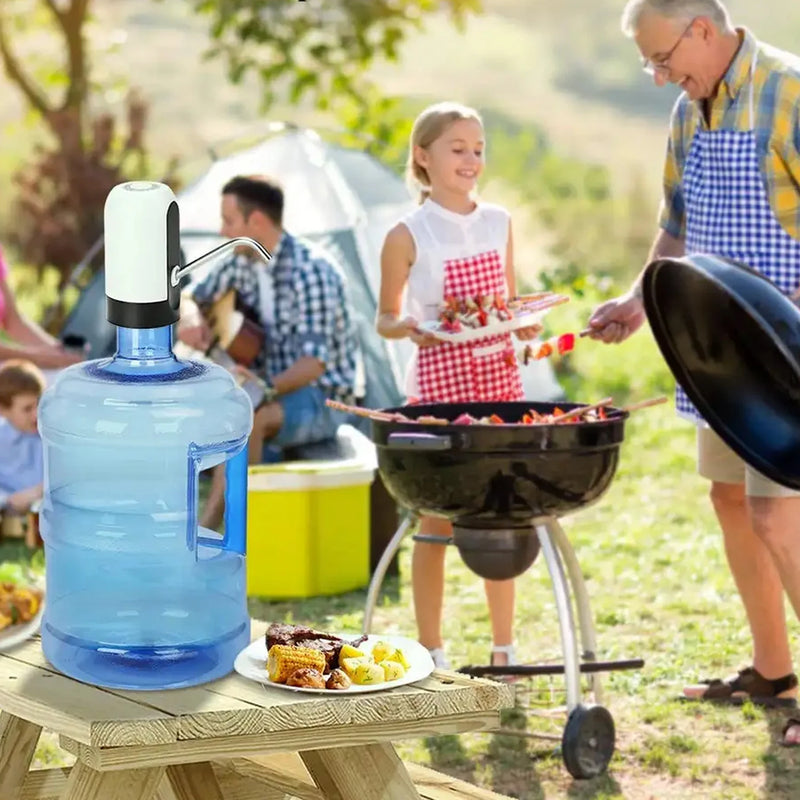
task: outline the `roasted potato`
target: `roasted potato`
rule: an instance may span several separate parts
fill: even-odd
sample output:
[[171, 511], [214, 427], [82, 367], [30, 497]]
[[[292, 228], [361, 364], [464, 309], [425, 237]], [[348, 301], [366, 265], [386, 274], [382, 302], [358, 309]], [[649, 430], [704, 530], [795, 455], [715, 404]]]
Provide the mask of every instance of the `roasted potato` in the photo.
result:
[[370, 661], [365, 661], [356, 666], [351, 677], [354, 683], [360, 685], [377, 684], [385, 682], [384, 671], [378, 664]]
[[396, 680], [404, 677], [406, 671], [402, 664], [397, 661], [389, 660], [382, 660], [378, 665], [383, 671], [385, 680], [390, 681]]
[[366, 653], [348, 644], [346, 644], [341, 647], [339, 658], [341, 664], [341, 659], [358, 658], [366, 656]]

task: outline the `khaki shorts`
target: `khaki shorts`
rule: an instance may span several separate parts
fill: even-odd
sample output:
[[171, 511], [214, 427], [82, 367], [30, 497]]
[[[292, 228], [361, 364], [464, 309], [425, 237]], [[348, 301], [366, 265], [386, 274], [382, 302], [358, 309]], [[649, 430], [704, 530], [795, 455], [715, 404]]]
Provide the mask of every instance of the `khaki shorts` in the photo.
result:
[[746, 495], [756, 497], [800, 497], [800, 492], [785, 487], [770, 480], [749, 466], [709, 427], [701, 426], [698, 430], [697, 440], [698, 446], [698, 471], [701, 476], [714, 482], [736, 484], [745, 484]]

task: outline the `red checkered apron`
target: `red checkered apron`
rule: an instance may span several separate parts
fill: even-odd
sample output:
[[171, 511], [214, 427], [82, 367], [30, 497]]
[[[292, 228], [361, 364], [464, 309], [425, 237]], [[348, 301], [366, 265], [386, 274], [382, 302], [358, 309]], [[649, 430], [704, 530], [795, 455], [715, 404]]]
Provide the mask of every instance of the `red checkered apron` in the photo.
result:
[[[443, 343], [429, 347], [420, 348], [418, 354], [418, 383], [421, 402], [513, 401], [523, 399], [523, 391], [518, 363], [514, 357], [511, 365], [506, 356], [515, 354], [510, 333], [487, 337], [470, 343]], [[451, 296], [461, 298], [498, 294], [504, 297], [507, 293], [505, 271], [500, 256], [495, 249], [465, 258], [444, 260], [443, 299]]]

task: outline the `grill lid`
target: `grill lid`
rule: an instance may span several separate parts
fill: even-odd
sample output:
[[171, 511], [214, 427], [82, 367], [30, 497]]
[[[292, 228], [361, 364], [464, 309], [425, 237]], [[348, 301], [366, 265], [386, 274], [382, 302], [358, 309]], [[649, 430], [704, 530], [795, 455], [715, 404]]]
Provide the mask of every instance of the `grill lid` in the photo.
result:
[[800, 490], [800, 310], [774, 284], [755, 271], [730, 260], [707, 255], [694, 255], [682, 258], [656, 260], [646, 267], [642, 283], [645, 312], [657, 343], [671, 371], [712, 429], [749, 465], [779, 484]]

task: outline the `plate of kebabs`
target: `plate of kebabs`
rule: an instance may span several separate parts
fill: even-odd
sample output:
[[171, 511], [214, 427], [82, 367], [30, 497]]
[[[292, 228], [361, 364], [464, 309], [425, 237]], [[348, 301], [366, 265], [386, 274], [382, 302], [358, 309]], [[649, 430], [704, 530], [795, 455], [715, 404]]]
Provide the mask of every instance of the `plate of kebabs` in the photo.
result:
[[556, 306], [569, 301], [569, 297], [549, 292], [536, 293], [507, 300], [498, 294], [463, 298], [449, 297], [437, 308], [437, 319], [424, 322], [419, 325], [420, 331], [432, 333], [439, 340], [455, 343], [470, 342], [540, 324], [546, 313]]
[[234, 664], [235, 671], [244, 677], [271, 687], [298, 692], [325, 694], [350, 694], [382, 691], [413, 683], [429, 676], [435, 667], [427, 649], [411, 638], [390, 635], [382, 636], [323, 632], [312, 628], [272, 622], [265, 636], [257, 639], [239, 653]]

